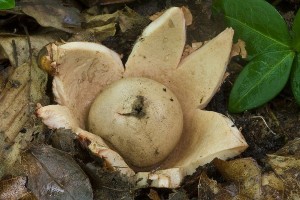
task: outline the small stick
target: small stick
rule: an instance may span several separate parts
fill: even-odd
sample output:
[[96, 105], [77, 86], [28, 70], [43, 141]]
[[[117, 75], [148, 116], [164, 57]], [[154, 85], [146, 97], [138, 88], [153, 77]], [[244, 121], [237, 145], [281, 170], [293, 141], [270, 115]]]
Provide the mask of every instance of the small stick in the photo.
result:
[[277, 135], [268, 125], [265, 120], [262, 116], [253, 116], [249, 118], [258, 118], [262, 119], [267, 128], [268, 128], [273, 135]]
[[18, 67], [18, 60], [17, 49], [16, 44], [14, 38], [12, 41], [13, 55], [15, 62], [15, 66], [13, 67]]

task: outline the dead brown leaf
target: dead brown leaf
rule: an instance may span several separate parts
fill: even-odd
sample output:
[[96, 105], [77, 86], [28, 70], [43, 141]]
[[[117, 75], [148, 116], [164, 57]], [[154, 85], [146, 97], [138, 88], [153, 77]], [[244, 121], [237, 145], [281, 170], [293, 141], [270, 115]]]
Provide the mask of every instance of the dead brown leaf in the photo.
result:
[[0, 199], [19, 199], [23, 197], [28, 191], [25, 185], [26, 185], [27, 179], [26, 177], [25, 177], [20, 176], [16, 177], [5, 180], [0, 181]]
[[242, 57], [243, 58], [247, 58], [247, 52], [245, 46], [246, 48], [246, 46], [245, 42], [240, 39], [238, 39], [238, 42], [234, 44], [233, 44], [230, 57], [238, 56], [238, 55]]
[[73, 33], [81, 29], [82, 16], [77, 8], [73, 7], [68, 7], [63, 5], [61, 1], [57, 0], [53, 0], [50, 2], [46, 0], [30, 0], [26, 1], [21, 1], [21, 8], [24, 13], [34, 18], [41, 26], [46, 27], [52, 27], [69, 33]]
[[93, 194], [89, 179], [82, 170], [72, 157], [68, 154], [62, 151], [56, 149], [49, 146], [40, 146], [31, 148], [30, 153], [26, 153], [22, 158], [22, 162], [26, 171], [28, 178], [28, 188], [36, 195], [38, 199], [44, 200], [59, 199], [68, 199], [77, 200], [84, 199], [89, 200], [93, 199]]
[[[300, 158], [299, 154], [300, 146], [300, 138], [296, 138], [285, 145], [284, 147], [274, 154], [270, 155], [268, 155], [268, 162], [274, 171], [278, 178], [283, 182], [284, 186], [284, 197], [288, 199], [300, 199], [300, 184], [299, 186], [300, 180]], [[278, 183], [275, 185], [281, 190], [282, 186]], [[276, 181], [279, 182], [281, 181]]]
[[218, 170], [226, 180], [234, 182], [235, 184], [239, 189], [238, 194], [245, 196], [252, 199], [258, 199], [262, 197], [261, 186], [261, 170], [260, 168], [254, 159], [250, 158], [242, 158], [244, 159], [240, 159], [229, 161], [223, 161], [219, 159], [214, 159], [213, 163], [216, 167]]
[[145, 27], [149, 22], [149, 20], [147, 18], [140, 15], [133, 10], [128, 7], [125, 7], [125, 9], [119, 13], [119, 25], [122, 32], [125, 32], [129, 30], [133, 30], [140, 26]]
[[193, 17], [191, 12], [187, 7], [183, 6], [181, 8], [184, 14], [184, 15], [186, 26], [190, 26], [191, 25], [193, 21]]
[[158, 194], [154, 189], [150, 189], [150, 191], [148, 195], [148, 197], [152, 200], [161, 200], [161, 199]]

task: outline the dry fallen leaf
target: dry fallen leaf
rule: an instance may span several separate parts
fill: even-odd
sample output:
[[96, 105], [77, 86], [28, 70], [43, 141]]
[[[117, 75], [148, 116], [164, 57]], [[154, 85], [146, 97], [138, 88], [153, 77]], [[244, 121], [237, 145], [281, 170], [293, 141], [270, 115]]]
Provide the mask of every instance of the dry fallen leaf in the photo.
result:
[[158, 193], [156, 193], [158, 192], [153, 189], [150, 189], [150, 191], [148, 195], [148, 197], [152, 200], [161, 200], [161, 198], [160, 198]]
[[244, 159], [240, 159], [229, 161], [223, 161], [219, 159], [214, 159], [213, 163], [225, 179], [229, 181], [233, 181], [235, 184], [239, 189], [238, 194], [245, 196], [252, 199], [258, 199], [262, 197], [261, 190], [261, 170], [260, 168], [254, 159], [250, 158], [242, 158]]
[[123, 33], [129, 30], [135, 31], [140, 29], [138, 28], [140, 27], [145, 27], [150, 21], [146, 18], [140, 15], [133, 10], [128, 7], [125, 7], [124, 11], [120, 11], [119, 14], [119, 24], [120, 28]]
[[276, 176], [274, 172], [267, 172], [269, 173], [264, 173], [262, 177], [262, 183], [263, 195], [265, 199], [283, 199], [285, 187], [283, 182], [280, 178]]
[[111, 23], [109, 24], [97, 27], [89, 28], [79, 32], [73, 35], [68, 41], [68, 42], [75, 41], [97, 42], [101, 42], [109, 37], [114, 36], [116, 32], [116, 30], [115, 23]]
[[34, 114], [35, 108], [37, 102], [47, 102], [45, 95], [45, 91], [47, 80], [47, 74], [38, 68], [35, 62], [33, 62], [32, 66], [26, 63], [16, 68], [10, 77], [6, 86], [0, 95], [0, 136], [1, 140], [0, 145], [0, 178], [8, 168], [12, 173], [12, 167], [19, 158], [19, 154], [22, 149], [24, 149], [37, 133], [43, 132], [43, 127], [44, 127]]
[[[19, 37], [11, 36], [0, 36], [0, 54], [2, 55], [9, 60], [12, 66], [17, 67], [30, 60], [30, 56], [34, 56], [33, 57], [37, 56], [40, 49], [47, 44], [56, 40], [60, 38], [64, 38], [63, 35], [59, 34], [53, 35], [49, 35], [43, 34], [45, 35], [40, 35], [30, 36], [30, 43], [29, 41], [27, 37], [28, 36], [17, 36]], [[30, 44], [31, 49], [29, 49], [29, 42]], [[16, 44], [18, 45], [13, 45]]]
[[[300, 147], [300, 138], [297, 138], [292, 141], [288, 142], [285, 146], [274, 154], [272, 154], [268, 155], [267, 163], [268, 161], [268, 163], [272, 168], [275, 173], [280, 179], [283, 182], [284, 186], [284, 198], [291, 199], [300, 199], [300, 184], [299, 186], [300, 180], [300, 153], [299, 155]], [[276, 187], [282, 190], [279, 182], [279, 186]]]
[[28, 182], [27, 187], [35, 194], [37, 198], [41, 200], [62, 199], [66, 199], [79, 200], [84, 199], [89, 200], [93, 199], [93, 193], [92, 188], [90, 182], [88, 178], [79, 166], [72, 157], [68, 154], [59, 150], [53, 148], [49, 146], [40, 146], [31, 148], [30, 153], [25, 154], [22, 158], [22, 162], [26, 171], [28, 178]]
[[82, 166], [83, 169], [90, 178], [92, 184], [94, 189], [94, 199], [117, 200], [122, 199], [127, 200], [134, 199], [133, 184], [128, 178], [115, 171], [116, 172], [109, 171], [105, 169], [103, 169], [103, 166], [96, 162], [92, 162], [94, 163], [86, 163], [88, 164]]
[[243, 58], [247, 58], [247, 52], [245, 46], [246, 48], [246, 45], [244, 41], [240, 39], [238, 39], [238, 42], [234, 44], [233, 44], [230, 57], [233, 57], [239, 55]]
[[237, 194], [225, 188], [226, 187], [223, 188], [221, 184], [217, 183], [218, 182], [214, 180], [209, 178], [205, 172], [202, 172], [199, 179], [198, 188], [198, 199], [208, 200], [213, 199], [218, 200], [227, 199], [231, 199], [234, 197], [238, 199], [240, 195]]
[[19, 176], [17, 177], [16, 177], [0, 181], [0, 199], [19, 199], [26, 195], [28, 192], [27, 188], [26, 187], [27, 178], [23, 176]]
[[21, 8], [24, 13], [34, 18], [41, 26], [46, 27], [52, 27], [69, 33], [73, 33], [81, 29], [82, 16], [77, 8], [73, 7], [68, 7], [63, 5], [61, 1], [57, 0], [52, 0], [51, 3], [46, 0], [30, 0], [30, 2], [21, 2]]
[[193, 17], [191, 12], [187, 7], [183, 6], [181, 8], [184, 14], [185, 21], [186, 25], [187, 26], [191, 25], [193, 21]]
[[86, 14], [85, 17], [85, 23], [84, 21], [83, 25], [85, 28], [97, 27], [107, 25], [112, 23], [116, 23], [118, 19], [119, 15], [119, 13], [118, 11], [111, 14], [93, 15]]

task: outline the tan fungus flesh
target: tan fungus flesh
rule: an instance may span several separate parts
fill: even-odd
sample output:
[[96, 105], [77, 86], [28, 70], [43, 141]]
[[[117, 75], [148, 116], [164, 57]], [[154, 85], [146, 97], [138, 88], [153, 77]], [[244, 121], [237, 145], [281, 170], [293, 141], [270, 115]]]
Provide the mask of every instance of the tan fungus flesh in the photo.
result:
[[84, 42], [73, 42], [58, 46], [57, 51], [56, 70], [58, 73], [53, 80], [53, 91], [56, 98], [57, 102], [68, 107], [78, 122], [81, 128], [85, 128], [85, 124], [90, 106], [97, 95], [100, 92], [113, 82], [120, 79], [124, 70], [123, 65], [118, 55], [114, 52], [102, 45]]
[[185, 26], [185, 22], [184, 15], [181, 9], [175, 7], [169, 9], [162, 15], [154, 21], [145, 29], [140, 37], [134, 46], [132, 51], [126, 63], [126, 71], [124, 75], [126, 77], [138, 77], [142, 76], [161, 82], [155, 77], [159, 77], [161, 74], [160, 70], [168, 70], [175, 69], [180, 61], [183, 50], [185, 43], [186, 37]]

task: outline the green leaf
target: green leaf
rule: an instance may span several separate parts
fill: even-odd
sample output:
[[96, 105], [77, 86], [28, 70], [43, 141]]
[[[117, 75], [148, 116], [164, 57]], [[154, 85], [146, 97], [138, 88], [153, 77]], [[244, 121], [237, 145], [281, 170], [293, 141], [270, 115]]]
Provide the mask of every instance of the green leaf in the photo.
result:
[[0, 0], [0, 10], [9, 9], [11, 9], [15, 7], [15, 0]]
[[296, 51], [299, 52], [300, 52], [300, 9], [299, 9], [296, 15], [294, 20], [292, 29], [293, 39], [293, 45]]
[[287, 50], [290, 49], [291, 39], [288, 29], [287, 25], [282, 17], [274, 7], [265, 1], [261, 0], [213, 0], [213, 9], [215, 13], [223, 13], [227, 25], [232, 27], [235, 31], [235, 38], [240, 38], [246, 42], [246, 49], [250, 58], [251, 57], [269, 51]]
[[300, 54], [297, 54], [294, 60], [293, 65], [293, 69], [291, 75], [291, 83], [292, 91], [297, 102], [300, 106]]
[[243, 70], [239, 75], [235, 82], [230, 94], [229, 101], [229, 111], [235, 113], [240, 112], [257, 107], [267, 102], [276, 96], [283, 88], [288, 80], [290, 73], [294, 56], [294, 52], [289, 50], [284, 51], [268, 52], [260, 55], [254, 58]]

